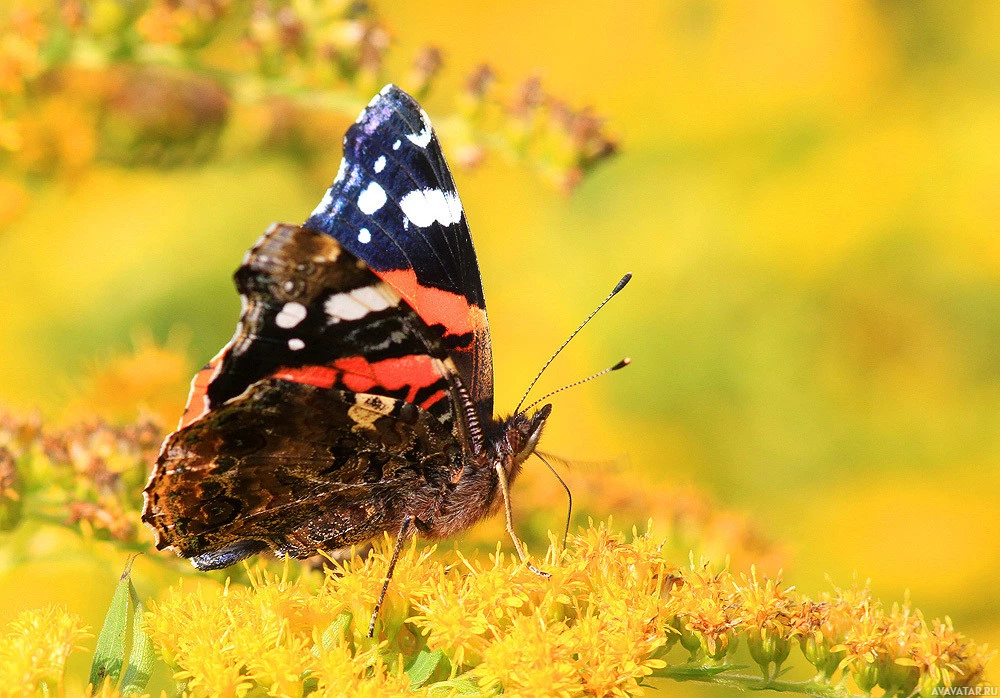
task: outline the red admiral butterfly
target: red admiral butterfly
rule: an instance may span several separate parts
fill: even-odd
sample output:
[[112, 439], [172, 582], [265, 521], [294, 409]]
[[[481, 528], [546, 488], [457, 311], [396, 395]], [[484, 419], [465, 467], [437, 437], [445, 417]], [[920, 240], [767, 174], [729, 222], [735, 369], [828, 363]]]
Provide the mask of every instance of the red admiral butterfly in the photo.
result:
[[145, 491], [144, 521], [155, 531], [157, 549], [170, 548], [202, 570], [224, 568], [265, 549], [298, 558], [366, 542], [388, 530], [397, 534], [396, 554], [411, 533], [438, 539], [450, 536], [499, 511], [502, 493], [512, 538], [523, 560], [524, 555], [511, 527], [508, 488], [537, 444], [552, 406], [517, 411], [508, 419], [493, 418], [492, 354], [481, 279], [470, 233], [452, 176], [426, 114], [410, 96], [390, 84], [368, 104], [344, 138], [344, 156], [337, 177], [318, 207], [302, 226], [274, 224], [247, 254], [234, 277], [243, 307], [236, 335], [196, 376], [179, 429], [166, 438]]

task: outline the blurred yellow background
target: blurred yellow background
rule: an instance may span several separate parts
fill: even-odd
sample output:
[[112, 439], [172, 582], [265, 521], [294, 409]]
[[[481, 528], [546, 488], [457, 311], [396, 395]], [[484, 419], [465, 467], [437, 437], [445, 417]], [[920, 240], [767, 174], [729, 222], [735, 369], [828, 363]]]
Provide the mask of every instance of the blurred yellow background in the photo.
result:
[[[951, 615], [958, 628], [980, 641], [1000, 644], [1000, 418], [1000, 4], [992, 1], [891, 0], [587, 2], [415, 3], [400, 0], [378, 3], [394, 42], [387, 76], [403, 74], [421, 45], [441, 46], [446, 66], [427, 109], [448, 109], [466, 74], [488, 61], [506, 84], [538, 73], [547, 89], [579, 106], [591, 103], [620, 140], [622, 153], [590, 174], [568, 199], [526, 169], [497, 158], [456, 177], [478, 250], [493, 330], [498, 409], [511, 409], [540, 364], [627, 270], [635, 280], [568, 349], [541, 382], [554, 388], [631, 355], [631, 368], [556, 398], [543, 449], [578, 462], [566, 476], [571, 483], [597, 461], [616, 462], [639, 491], [649, 484], [699, 488], [724, 507], [750, 516], [768, 536], [789, 548], [784, 577], [805, 592], [861, 574], [887, 602], [901, 598], [906, 588], [929, 617]], [[240, 158], [171, 170], [95, 166], [71, 181], [40, 186], [24, 213], [0, 233], [0, 402], [62, 418], [97, 407], [121, 418], [135, 416], [134, 404], [115, 404], [114, 378], [100, 368], [140, 347], [139, 358], [117, 369], [147, 377], [142, 358], [164, 346], [183, 349], [188, 360], [159, 371], [147, 392], [154, 407], [182, 406], [188, 376], [228, 340], [240, 308], [229, 278], [244, 252], [271, 221], [302, 221], [335, 173], [339, 139], [332, 139], [330, 169], [309, 171], [281, 157]], [[563, 503], [555, 499], [544, 525], [559, 528]], [[6, 578], [0, 590], [22, 589], [26, 580]]]

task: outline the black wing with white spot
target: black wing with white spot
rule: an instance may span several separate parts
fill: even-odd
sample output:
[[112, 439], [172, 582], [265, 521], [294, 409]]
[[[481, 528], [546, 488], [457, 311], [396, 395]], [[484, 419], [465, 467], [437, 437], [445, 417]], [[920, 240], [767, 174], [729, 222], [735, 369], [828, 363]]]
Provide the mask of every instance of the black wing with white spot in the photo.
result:
[[374, 97], [345, 135], [343, 160], [335, 181], [304, 225], [335, 237], [342, 246], [367, 263], [378, 276], [394, 287], [430, 327], [438, 327], [481, 418], [491, 419], [493, 395], [492, 356], [481, 277], [467, 221], [452, 176], [427, 115], [412, 97], [391, 84]]

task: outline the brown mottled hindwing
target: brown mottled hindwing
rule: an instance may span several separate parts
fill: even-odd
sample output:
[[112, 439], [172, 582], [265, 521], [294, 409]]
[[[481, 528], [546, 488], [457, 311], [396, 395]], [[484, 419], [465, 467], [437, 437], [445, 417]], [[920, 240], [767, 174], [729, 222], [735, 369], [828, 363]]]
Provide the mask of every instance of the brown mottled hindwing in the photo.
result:
[[327, 389], [276, 379], [266, 379], [190, 426], [171, 435], [165, 443], [147, 489], [147, 505], [142, 519], [155, 529], [158, 549], [170, 546], [204, 570], [223, 567], [268, 548], [296, 557], [312, 556], [319, 549], [334, 549], [367, 541], [385, 531], [398, 529], [405, 514], [425, 512], [431, 517], [438, 503], [462, 473], [462, 450], [446, 426], [415, 404], [384, 397]]

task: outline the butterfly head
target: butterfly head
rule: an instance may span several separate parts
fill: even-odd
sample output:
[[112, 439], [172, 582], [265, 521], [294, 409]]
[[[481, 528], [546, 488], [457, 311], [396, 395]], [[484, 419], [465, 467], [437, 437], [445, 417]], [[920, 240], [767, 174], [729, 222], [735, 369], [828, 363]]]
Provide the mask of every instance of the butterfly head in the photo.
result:
[[538, 443], [547, 420], [551, 412], [551, 404], [546, 404], [529, 416], [526, 412], [517, 412], [507, 421], [496, 450], [496, 454], [501, 461], [508, 476], [511, 480], [520, 470], [521, 465], [534, 451]]

